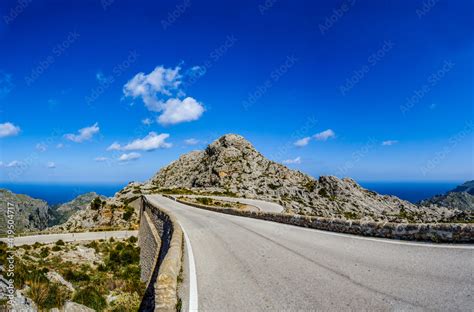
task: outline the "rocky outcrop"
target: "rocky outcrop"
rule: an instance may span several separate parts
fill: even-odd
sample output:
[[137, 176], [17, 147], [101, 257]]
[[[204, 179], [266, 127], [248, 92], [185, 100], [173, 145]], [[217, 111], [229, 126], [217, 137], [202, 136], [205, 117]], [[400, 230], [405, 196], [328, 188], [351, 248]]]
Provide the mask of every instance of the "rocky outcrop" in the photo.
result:
[[467, 211], [474, 211], [474, 181], [469, 181], [442, 195], [437, 195], [425, 200], [421, 201], [420, 206], [441, 207], [445, 207], [451, 209], [457, 209]]
[[68, 232], [89, 229], [137, 229], [139, 212], [138, 208], [130, 204], [138, 198], [141, 193], [139, 189], [140, 184], [136, 183], [131, 183], [113, 197], [109, 198], [97, 195], [93, 197], [91, 192], [79, 200], [86, 207], [81, 209], [71, 215], [66, 222], [52, 227], [48, 229], [49, 231], [58, 232], [66, 231]]
[[287, 212], [305, 215], [331, 218], [356, 219], [371, 221], [411, 222], [436, 222], [469, 221], [472, 216], [459, 210], [440, 207], [426, 207], [418, 206], [394, 196], [381, 195], [363, 188], [350, 178], [339, 179], [333, 176], [322, 176], [317, 179], [298, 171], [292, 170], [282, 165], [267, 159], [252, 146], [252, 144], [239, 135], [227, 134], [210, 144], [204, 151], [194, 151], [182, 156], [176, 161], [160, 170], [152, 179], [143, 185], [134, 185], [144, 193], [167, 192], [198, 193], [210, 193], [259, 199], [276, 202], [284, 206]]
[[[0, 234], [5, 234], [7, 229], [7, 219], [8, 221], [7, 213], [13, 217], [15, 233], [18, 233], [28, 231], [36, 231], [45, 229], [50, 224], [54, 221], [55, 218], [53, 212], [46, 201], [35, 199], [29, 196], [21, 194], [17, 194], [5, 189], [0, 189]], [[10, 207], [9, 213], [6, 211]]]
[[91, 202], [98, 197], [101, 201], [102, 200], [108, 199], [104, 196], [100, 195], [94, 192], [84, 194], [80, 195], [71, 201], [57, 206], [54, 210], [57, 217], [55, 218], [57, 219], [56, 223], [61, 224], [65, 222], [75, 213], [79, 211], [84, 210], [88, 207]]

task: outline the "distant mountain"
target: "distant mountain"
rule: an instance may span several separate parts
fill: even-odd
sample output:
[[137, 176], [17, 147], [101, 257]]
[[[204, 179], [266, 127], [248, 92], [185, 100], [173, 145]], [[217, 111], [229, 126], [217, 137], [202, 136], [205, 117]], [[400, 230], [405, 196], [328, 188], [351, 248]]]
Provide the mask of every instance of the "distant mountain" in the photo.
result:
[[288, 213], [338, 218], [401, 222], [433, 222], [468, 221], [472, 217], [458, 210], [439, 207], [426, 207], [418, 206], [394, 196], [381, 195], [363, 188], [353, 180], [349, 178], [340, 179], [333, 176], [322, 176], [316, 179], [267, 159], [254, 148], [252, 144], [239, 135], [227, 134], [212, 143], [203, 151], [194, 151], [184, 155], [159, 171], [151, 180], [142, 185], [136, 185], [132, 188], [125, 189], [121, 192], [129, 192], [133, 189], [140, 190], [144, 193], [210, 193], [268, 200], [282, 204]]
[[50, 207], [46, 201], [33, 198], [27, 195], [20, 194], [16, 194], [9, 190], [5, 189], [0, 189], [0, 234], [5, 234], [7, 229], [7, 206], [15, 207], [12, 209], [15, 228], [15, 233], [34, 231], [40, 231], [50, 227], [64, 223], [73, 215], [86, 209], [94, 199], [105, 200], [106, 197], [91, 193], [80, 195], [71, 201], [63, 204]]
[[72, 215], [78, 211], [85, 210], [88, 206], [94, 199], [98, 197], [102, 200], [104, 200], [107, 198], [105, 196], [101, 196], [94, 192], [83, 194], [78, 196], [71, 201], [54, 207], [55, 216], [56, 216], [55, 224], [61, 224], [67, 221]]
[[458, 186], [454, 189], [444, 194], [434, 196], [431, 198], [421, 201], [420, 205], [424, 206], [437, 207], [444, 207], [452, 209], [457, 209], [465, 211], [474, 211], [474, 180], [472, 181], [468, 181]]
[[5, 189], [0, 189], [0, 206], [1, 210], [0, 217], [0, 234], [5, 234], [7, 229], [7, 207], [14, 207], [12, 211], [15, 229], [15, 233], [18, 233], [26, 231], [36, 231], [45, 229], [49, 224], [55, 220], [54, 212], [52, 211], [47, 202], [39, 199], [35, 199], [27, 195], [17, 194]]

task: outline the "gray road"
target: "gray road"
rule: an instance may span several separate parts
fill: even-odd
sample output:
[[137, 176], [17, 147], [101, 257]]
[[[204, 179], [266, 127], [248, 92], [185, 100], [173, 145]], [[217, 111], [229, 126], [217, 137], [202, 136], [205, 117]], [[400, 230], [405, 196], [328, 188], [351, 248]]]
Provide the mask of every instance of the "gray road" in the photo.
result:
[[180, 195], [178, 196], [191, 197], [193, 198], [198, 197], [206, 197], [224, 201], [237, 202], [257, 207], [260, 211], [270, 212], [274, 212], [278, 213], [283, 211], [284, 207], [276, 203], [268, 202], [260, 200], [241, 198], [228, 197], [220, 196], [196, 195]]
[[[52, 243], [62, 239], [64, 242], [83, 241], [95, 240], [104, 239], [108, 239], [112, 237], [118, 239], [125, 238], [138, 235], [138, 231], [105, 231], [101, 232], [92, 232], [76, 233], [54, 234], [35, 235], [29, 236], [25, 236], [15, 237], [14, 244], [16, 246], [27, 245], [31, 245], [37, 242], [42, 243]], [[5, 238], [0, 238], [0, 241], [6, 242], [8, 240]]]
[[187, 206], [157, 195], [148, 196], [151, 202], [173, 211], [187, 233], [194, 253], [197, 281], [199, 311], [366, 311], [404, 311], [409, 310], [474, 311], [473, 288], [474, 246], [436, 245], [367, 238], [313, 230], [265, 221], [216, 213]]

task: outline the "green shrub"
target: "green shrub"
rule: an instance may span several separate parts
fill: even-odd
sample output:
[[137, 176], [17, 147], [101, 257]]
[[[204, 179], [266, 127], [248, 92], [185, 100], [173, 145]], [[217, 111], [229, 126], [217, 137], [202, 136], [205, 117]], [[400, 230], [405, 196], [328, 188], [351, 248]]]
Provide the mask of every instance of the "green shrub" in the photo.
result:
[[58, 246], [64, 246], [65, 244], [63, 240], [58, 240], [55, 244]]
[[68, 269], [64, 274], [64, 278], [69, 281], [72, 282], [83, 282], [90, 281], [90, 278], [88, 274], [84, 272], [78, 271], [74, 271], [70, 269]]
[[125, 211], [122, 216], [122, 217], [125, 221], [129, 221], [131, 218], [134, 212], [134, 208], [129, 206], [125, 206]]
[[56, 245], [52, 247], [52, 251], [60, 251], [62, 249], [61, 246]]
[[49, 248], [47, 247], [43, 247], [40, 252], [40, 256], [43, 258], [46, 258], [49, 254]]
[[91, 308], [97, 311], [103, 311], [107, 305], [106, 300], [93, 286], [89, 286], [76, 291], [73, 297], [73, 301]]
[[91, 203], [91, 209], [94, 210], [99, 210], [101, 208], [102, 204], [102, 199], [101, 201], [100, 197], [96, 197]]

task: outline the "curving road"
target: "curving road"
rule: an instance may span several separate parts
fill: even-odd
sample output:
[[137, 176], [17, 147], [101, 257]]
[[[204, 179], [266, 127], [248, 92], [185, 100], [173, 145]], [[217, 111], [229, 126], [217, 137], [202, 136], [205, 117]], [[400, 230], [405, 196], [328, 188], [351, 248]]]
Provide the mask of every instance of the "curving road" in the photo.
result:
[[[74, 233], [52, 234], [48, 234], [25, 236], [19, 236], [14, 238], [14, 246], [31, 245], [37, 242], [45, 244], [49, 243], [53, 243], [59, 240], [63, 240], [65, 242], [84, 241], [104, 239], [114, 238], [118, 239], [127, 238], [131, 236], [138, 236], [138, 231], [104, 231], [100, 232], [90, 232]], [[0, 238], [0, 241], [7, 242], [7, 238]]]
[[219, 196], [197, 195], [178, 195], [180, 196], [192, 198], [201, 197], [205, 197], [214, 199], [219, 200], [231, 202], [238, 202], [249, 205], [257, 207], [261, 211], [268, 212], [272, 212], [279, 213], [284, 211], [284, 207], [276, 203], [269, 202], [260, 200], [243, 198], [239, 198]]
[[149, 201], [174, 213], [189, 238], [195, 265], [197, 288], [197, 296], [191, 295], [191, 299], [197, 301], [200, 311], [348, 311], [399, 311], [404, 310], [472, 311], [474, 307], [473, 291], [474, 257], [474, 245], [439, 245], [376, 239], [326, 232], [259, 220], [216, 213], [184, 205], [158, 195], [149, 195]]

